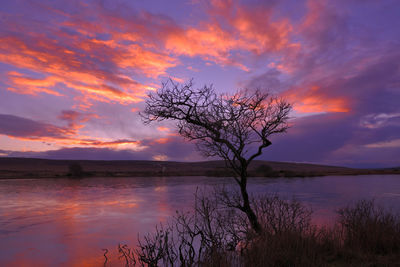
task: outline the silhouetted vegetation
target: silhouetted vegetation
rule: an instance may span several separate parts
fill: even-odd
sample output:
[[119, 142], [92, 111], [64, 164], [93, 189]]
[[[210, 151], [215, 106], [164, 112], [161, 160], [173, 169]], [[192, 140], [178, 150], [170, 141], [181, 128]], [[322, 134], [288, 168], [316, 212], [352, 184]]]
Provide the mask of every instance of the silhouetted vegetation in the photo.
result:
[[207, 170], [205, 174], [209, 177], [233, 177], [235, 175], [233, 171], [231, 169], [227, 168], [215, 168], [212, 170]]
[[339, 222], [342, 228], [343, 233], [345, 237], [344, 242], [344, 246], [349, 250], [355, 250], [354, 253], [386, 254], [390, 254], [400, 252], [400, 230], [399, 217], [392, 214], [376, 206], [373, 201], [360, 201], [353, 207], [347, 207], [339, 210]]
[[73, 162], [69, 164], [68, 169], [69, 169], [68, 176], [72, 177], [73, 178], [82, 178], [85, 174], [81, 165], [79, 162]]
[[254, 171], [260, 176], [269, 177], [274, 177], [278, 176], [278, 172], [274, 171], [272, 167], [268, 165], [264, 164], [257, 167], [258, 168]]
[[196, 144], [196, 148], [206, 157], [221, 157], [225, 162], [226, 166], [232, 170], [233, 176], [240, 189], [241, 200], [236, 207], [247, 216], [252, 228], [257, 232], [261, 232], [261, 226], [249, 200], [247, 189], [248, 171], [250, 163], [262, 154], [263, 150], [272, 144], [269, 138], [273, 135], [286, 132], [289, 127], [288, 120], [292, 106], [288, 101], [259, 90], [240, 90], [233, 94], [218, 94], [212, 86], [204, 86], [198, 89], [194, 88], [192, 81], [182, 85], [171, 80], [162, 84], [162, 88], [148, 95], [145, 110], [141, 113], [144, 123], [150, 123], [156, 121], [171, 120], [175, 121], [180, 135]]
[[375, 205], [373, 201], [360, 201], [354, 205], [339, 210], [336, 222], [332, 227], [313, 225], [311, 221], [312, 210], [295, 200], [284, 200], [276, 196], [261, 196], [252, 199], [253, 208], [259, 219], [262, 229], [261, 233], [256, 233], [252, 228], [246, 215], [231, 206], [240, 199], [240, 194], [218, 190], [219, 195], [215, 194], [209, 198], [203, 195], [196, 195], [196, 203], [192, 212], [179, 212], [168, 225], [159, 225], [154, 233], [148, 234], [140, 238], [137, 249], [130, 249], [125, 245], [119, 247], [119, 251], [127, 266], [288, 266], [396, 266], [400, 261], [400, 217], [391, 213]]

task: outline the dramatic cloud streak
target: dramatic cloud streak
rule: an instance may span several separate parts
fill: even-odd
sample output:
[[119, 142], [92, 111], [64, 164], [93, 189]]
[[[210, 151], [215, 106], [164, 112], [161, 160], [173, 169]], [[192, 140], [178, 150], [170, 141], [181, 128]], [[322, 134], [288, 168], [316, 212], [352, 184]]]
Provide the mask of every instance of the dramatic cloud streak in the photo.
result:
[[170, 33], [166, 40], [166, 48], [179, 55], [195, 56], [199, 56], [204, 59], [220, 64], [234, 65], [248, 71], [248, 68], [240, 62], [244, 55], [243, 53], [248, 52], [257, 55], [266, 53], [279, 51], [290, 46], [296, 46], [299, 44], [291, 44], [288, 36], [292, 28], [286, 19], [272, 20], [272, 11], [270, 7], [259, 6], [251, 8], [243, 4], [236, 4], [231, 1], [212, 1], [207, 12], [210, 17], [210, 21], [204, 22], [200, 22], [198, 26], [192, 27]]

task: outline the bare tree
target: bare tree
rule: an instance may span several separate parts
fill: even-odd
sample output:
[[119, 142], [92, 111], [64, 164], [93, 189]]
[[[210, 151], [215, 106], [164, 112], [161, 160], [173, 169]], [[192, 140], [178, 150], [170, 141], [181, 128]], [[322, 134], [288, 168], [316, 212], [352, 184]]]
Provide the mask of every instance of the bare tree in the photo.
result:
[[192, 81], [182, 85], [169, 80], [156, 92], [150, 93], [146, 102], [146, 108], [141, 114], [144, 122], [149, 123], [153, 121], [176, 120], [179, 134], [189, 140], [194, 141], [199, 151], [208, 157], [218, 156], [224, 159], [227, 166], [231, 168], [237, 176], [233, 177], [240, 187], [242, 200], [236, 207], [246, 214], [253, 229], [257, 232], [261, 232], [261, 227], [256, 215], [249, 203], [249, 198], [247, 190], [248, 166], [254, 159], [262, 154], [263, 149], [271, 145], [269, 138], [273, 134], [285, 132], [288, 128], [289, 113], [291, 109], [291, 104], [282, 99], [270, 95], [259, 90], [252, 92], [248, 90], [241, 90], [231, 95], [227, 94], [217, 94], [211, 86], [205, 86], [199, 89], [194, 89]]

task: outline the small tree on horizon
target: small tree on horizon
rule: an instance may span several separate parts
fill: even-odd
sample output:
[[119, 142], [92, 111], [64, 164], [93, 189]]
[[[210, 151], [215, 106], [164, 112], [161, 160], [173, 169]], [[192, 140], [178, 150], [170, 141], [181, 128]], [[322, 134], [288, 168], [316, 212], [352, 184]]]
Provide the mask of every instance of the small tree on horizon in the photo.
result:
[[292, 105], [285, 100], [260, 91], [240, 90], [233, 94], [217, 94], [212, 86], [205, 86], [199, 89], [194, 89], [192, 80], [182, 85], [169, 80], [158, 91], [150, 93], [147, 98], [145, 110], [140, 114], [145, 124], [155, 121], [170, 120], [177, 121], [177, 126], [180, 135], [191, 141], [195, 142], [197, 148], [205, 157], [212, 157], [217, 156], [223, 159], [228, 167], [232, 169], [236, 175], [234, 179], [240, 187], [241, 201], [236, 207], [245, 213], [254, 231], [260, 232], [261, 228], [258, 218], [250, 204], [247, 190], [248, 166], [254, 159], [262, 154], [263, 149], [271, 145], [269, 138], [273, 134], [285, 132], [288, 128], [288, 120]]

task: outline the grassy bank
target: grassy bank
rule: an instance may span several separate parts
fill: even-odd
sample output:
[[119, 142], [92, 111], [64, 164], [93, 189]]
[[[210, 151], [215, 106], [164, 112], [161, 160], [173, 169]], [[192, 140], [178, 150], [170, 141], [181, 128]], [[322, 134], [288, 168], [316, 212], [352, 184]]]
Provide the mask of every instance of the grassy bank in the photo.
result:
[[[54, 160], [40, 159], [18, 158], [0, 158], [0, 178], [16, 179], [17, 178], [61, 178], [78, 176], [81, 177], [138, 177], [161, 176], [202, 176], [225, 177], [232, 177], [232, 172], [225, 165], [223, 161], [187, 162], [182, 162], [138, 161], [125, 160], [119, 161], [87, 160]], [[333, 175], [354, 175], [377, 174], [400, 174], [400, 168], [380, 169], [357, 169], [341, 167], [299, 163], [276, 162], [266, 161], [254, 161], [249, 167], [249, 175], [255, 177], [307, 177]]]

